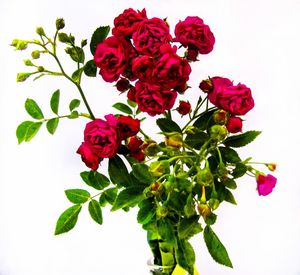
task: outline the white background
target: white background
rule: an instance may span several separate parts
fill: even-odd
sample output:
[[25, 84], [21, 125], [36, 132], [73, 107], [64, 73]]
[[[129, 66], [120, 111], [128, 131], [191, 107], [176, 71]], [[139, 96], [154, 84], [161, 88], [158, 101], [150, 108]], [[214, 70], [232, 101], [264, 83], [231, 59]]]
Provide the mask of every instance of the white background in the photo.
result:
[[[147, 9], [148, 17], [167, 17], [172, 29], [177, 22], [189, 15], [198, 15], [210, 26], [216, 37], [215, 49], [211, 54], [201, 57], [201, 62], [194, 64], [190, 85], [194, 87], [187, 92], [190, 101], [195, 102], [200, 93], [197, 87], [199, 81], [209, 76], [221, 75], [250, 86], [257, 106], [246, 116], [244, 130], [256, 129], [264, 132], [253, 144], [240, 151], [243, 157], [251, 156], [258, 161], [273, 161], [278, 163], [278, 183], [273, 193], [267, 197], [258, 197], [255, 181], [251, 178], [239, 180], [239, 188], [235, 191], [238, 207], [224, 203], [218, 211], [219, 217], [214, 229], [226, 247], [232, 259], [234, 270], [215, 264], [208, 254], [201, 235], [193, 239], [200, 275], [300, 275], [300, 198], [299, 163], [299, 94], [300, 0], [221, 0], [187, 0], [183, 1], [171, 0], [132, 1], [126, 0], [104, 1], [34, 1], [6, 0], [0, 2], [0, 26], [1, 30], [0, 49], [0, 76], [1, 80], [0, 97], [1, 126], [0, 137], [0, 275], [138, 275], [147, 274], [146, 261], [150, 255], [145, 234], [136, 221], [134, 210], [129, 213], [104, 211], [104, 224], [100, 227], [89, 218], [87, 211], [83, 209], [75, 229], [69, 233], [59, 236], [53, 236], [56, 220], [62, 211], [70, 206], [62, 191], [69, 188], [84, 188], [78, 173], [86, 169], [75, 152], [82, 140], [86, 120], [82, 119], [62, 122], [53, 138], [43, 128], [30, 143], [18, 145], [15, 136], [15, 129], [20, 122], [29, 118], [23, 107], [26, 97], [33, 98], [41, 105], [46, 117], [51, 115], [48, 101], [53, 91], [61, 89], [61, 114], [67, 111], [68, 102], [79, 95], [72, 85], [59, 78], [45, 78], [35, 82], [15, 83], [16, 72], [27, 70], [21, 60], [29, 57], [30, 51], [16, 52], [9, 45], [13, 38], [35, 38], [35, 27], [41, 25], [49, 35], [54, 31], [54, 22], [57, 17], [64, 17], [66, 22], [65, 32], [72, 32], [78, 39], [89, 38], [97, 26], [112, 24], [114, 18], [126, 8]], [[122, 100], [111, 84], [105, 84], [100, 77], [82, 83], [96, 116], [101, 117], [112, 111], [111, 104], [117, 100]], [[71, 62], [66, 59], [68, 72], [72, 71]], [[49, 64], [48, 60], [42, 59], [40, 64]]]

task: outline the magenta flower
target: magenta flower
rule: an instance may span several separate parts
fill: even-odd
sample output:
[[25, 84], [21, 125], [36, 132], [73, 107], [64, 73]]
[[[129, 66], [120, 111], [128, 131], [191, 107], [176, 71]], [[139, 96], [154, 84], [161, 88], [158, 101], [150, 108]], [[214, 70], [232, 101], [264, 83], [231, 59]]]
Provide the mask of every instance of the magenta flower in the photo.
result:
[[259, 194], [265, 196], [271, 193], [276, 184], [277, 180], [277, 178], [269, 174], [267, 175], [262, 174], [264, 173], [258, 173], [256, 177], [257, 185], [257, 190]]

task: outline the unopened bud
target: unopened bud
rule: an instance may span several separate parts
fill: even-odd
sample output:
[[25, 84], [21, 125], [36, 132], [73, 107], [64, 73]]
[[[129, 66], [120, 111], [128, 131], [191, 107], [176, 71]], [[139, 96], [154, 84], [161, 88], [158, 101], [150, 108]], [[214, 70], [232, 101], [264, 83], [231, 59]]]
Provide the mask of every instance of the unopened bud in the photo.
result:
[[160, 177], [165, 174], [169, 174], [170, 172], [170, 166], [168, 161], [154, 161], [156, 162], [152, 162], [149, 167], [149, 171], [152, 175], [154, 177]]
[[160, 206], [158, 206], [156, 210], [156, 214], [158, 218], [162, 218], [167, 216], [168, 212], [168, 208], [166, 206], [162, 205]]
[[31, 54], [31, 57], [34, 59], [38, 59], [40, 56], [40, 51], [36, 50], [37, 51], [33, 51]]
[[170, 133], [165, 133], [165, 141], [166, 145], [171, 147], [178, 148], [178, 149], [182, 147], [183, 143], [183, 139], [182, 134], [181, 134], [177, 132], [172, 132]]
[[218, 208], [220, 203], [218, 199], [212, 198], [208, 201], [208, 203], [212, 210], [214, 210]]
[[185, 101], [180, 101], [179, 105], [176, 109], [180, 115], [181, 113], [182, 117], [184, 115], [186, 115], [191, 112], [191, 104], [189, 102]]
[[278, 166], [274, 163], [268, 163], [270, 164], [266, 164], [267, 168], [271, 171], [275, 171], [277, 167]]
[[202, 204], [198, 204], [198, 208], [197, 206], [199, 214], [200, 214], [205, 220], [207, 216], [211, 213], [211, 209], [210, 208], [207, 204], [204, 204], [200, 203]]
[[39, 66], [38, 69], [39, 72], [44, 72], [45, 70], [43, 66]]
[[225, 125], [227, 121], [227, 117], [228, 115], [226, 111], [222, 110], [217, 110], [219, 111], [214, 112], [213, 117], [215, 123], [221, 125]]
[[26, 49], [28, 45], [28, 41], [16, 39], [14, 39], [11, 44], [11, 46], [15, 47], [16, 50], [22, 50]]
[[23, 72], [17, 74], [17, 80], [15, 81], [20, 82], [24, 82], [29, 76], [30, 78], [31, 73]]
[[199, 184], [203, 186], [209, 186], [213, 183], [214, 179], [213, 175], [210, 170], [209, 168], [203, 168], [205, 169], [200, 169], [198, 170], [196, 179]]
[[24, 59], [24, 64], [27, 66], [34, 66], [34, 64], [30, 61], [32, 60], [27, 59], [25, 61]]
[[127, 91], [130, 87], [130, 81], [129, 83], [128, 79], [124, 78], [122, 78], [118, 80], [116, 84], [116, 86], [117, 90], [123, 93], [123, 92]]
[[213, 88], [213, 84], [211, 80], [209, 79], [205, 80], [204, 80], [200, 83], [199, 87], [203, 92], [208, 93], [212, 92]]
[[198, 58], [199, 51], [198, 49], [189, 47], [185, 53], [185, 56], [188, 61], [198, 61], [197, 56]]
[[36, 32], [38, 35], [45, 36], [45, 33], [43, 28], [41, 27], [37, 27], [36, 30]]
[[214, 125], [210, 128], [209, 132], [211, 139], [219, 142], [225, 139], [228, 133], [227, 129], [224, 127], [220, 125]]
[[65, 27], [65, 23], [63, 18], [60, 18], [56, 19], [56, 29], [59, 30], [63, 29]]
[[155, 192], [159, 189], [160, 185], [160, 183], [156, 182], [155, 182], [151, 184], [151, 191]]
[[152, 140], [147, 140], [142, 146], [142, 148], [141, 148], [145, 155], [150, 156], [154, 156], [159, 152], [159, 148], [156, 142]]

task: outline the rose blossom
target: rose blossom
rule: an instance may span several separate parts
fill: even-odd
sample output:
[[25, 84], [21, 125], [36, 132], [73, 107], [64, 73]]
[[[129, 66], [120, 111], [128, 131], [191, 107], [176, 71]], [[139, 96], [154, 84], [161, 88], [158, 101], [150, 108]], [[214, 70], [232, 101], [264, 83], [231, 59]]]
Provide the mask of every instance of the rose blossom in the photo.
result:
[[179, 114], [184, 115], [188, 114], [191, 110], [191, 104], [188, 102], [184, 101], [180, 101], [178, 108], [175, 110], [177, 110]]
[[154, 84], [141, 81], [137, 81], [135, 85], [136, 90], [135, 97], [136, 102], [138, 106], [141, 111], [146, 112], [151, 116], [154, 116], [158, 114], [162, 114], [163, 112], [172, 108], [175, 102], [177, 95], [176, 91], [165, 89], [164, 90], [161, 86]]
[[148, 56], [144, 55], [136, 58], [132, 61], [132, 72], [138, 79], [143, 80], [151, 81], [152, 77], [153, 67], [153, 58], [152, 58]]
[[130, 155], [135, 159], [140, 162], [144, 160], [145, 159], [145, 155], [141, 148], [142, 144], [143, 144], [143, 140], [140, 138], [136, 136], [134, 136], [129, 138], [128, 147], [130, 151]]
[[117, 81], [116, 86], [117, 90], [121, 92], [122, 93], [126, 91], [130, 88], [130, 81], [129, 83], [128, 79], [124, 78], [121, 78]]
[[243, 131], [242, 130], [242, 125], [243, 127], [242, 119], [238, 117], [229, 117], [226, 125], [227, 130], [231, 133], [235, 133]]
[[271, 193], [276, 184], [277, 180], [275, 177], [269, 174], [267, 176], [262, 173], [258, 173], [256, 177], [257, 185], [257, 190], [259, 194], [265, 196]]
[[124, 116], [122, 115], [117, 118], [117, 127], [119, 130], [120, 135], [122, 140], [123, 140], [129, 137], [134, 136], [139, 132], [140, 128], [140, 121], [137, 119], [133, 119], [133, 118], [129, 116]]
[[86, 146], [88, 146], [92, 153], [96, 155], [101, 158], [110, 158], [115, 156], [120, 146], [121, 139], [120, 138], [119, 132], [117, 128], [117, 121], [114, 115], [110, 114], [105, 116], [106, 121], [101, 119], [96, 119], [88, 123], [84, 131], [84, 142]]
[[180, 42], [184, 47], [188, 47], [195, 48], [202, 54], [207, 54], [212, 51], [215, 42], [215, 38], [208, 25], [204, 24], [202, 19], [196, 16], [188, 16], [184, 21], [180, 21], [175, 27], [175, 37], [176, 37], [175, 41]]
[[121, 14], [114, 19], [114, 27], [112, 30], [112, 34], [116, 36], [123, 37], [129, 36], [129, 38], [132, 34], [137, 28], [140, 22], [146, 19], [147, 19], [146, 10], [144, 9], [140, 12], [141, 11], [136, 11], [131, 8], [127, 9], [125, 9]]
[[125, 39], [113, 36], [107, 38], [102, 42], [97, 45], [94, 56], [94, 61], [96, 66], [100, 68], [100, 72], [99, 73], [106, 82], [113, 82], [117, 80], [121, 74], [125, 71], [128, 61], [129, 50], [130, 43], [125, 40]]
[[150, 19], [147, 19], [141, 22], [138, 27], [136, 31], [132, 34], [133, 43], [135, 47], [141, 54], [146, 55], [154, 55], [158, 53], [161, 46], [162, 45], [171, 41], [172, 37], [169, 33], [169, 27], [166, 22], [159, 18], [154, 18]]
[[[208, 98], [211, 103], [215, 105], [217, 104], [216, 98], [219, 93], [223, 92], [223, 91], [226, 87], [231, 86], [233, 85], [232, 81], [227, 78], [221, 77], [215, 76], [217, 77], [208, 78], [210, 79], [201, 82], [200, 85], [200, 89], [202, 84], [202, 89], [206, 89], [206, 91], [204, 91], [208, 93]], [[202, 83], [206, 83], [206, 85], [203, 84]]]
[[136, 91], [136, 90], [134, 86], [132, 87], [131, 87], [127, 94], [127, 98], [131, 101], [136, 102], [136, 97], [135, 99]]
[[82, 162], [83, 161], [86, 165], [86, 166], [92, 169], [93, 170], [97, 170], [102, 159], [92, 151], [90, 147], [84, 142], [83, 142], [79, 148], [78, 147], [77, 153], [81, 155]]

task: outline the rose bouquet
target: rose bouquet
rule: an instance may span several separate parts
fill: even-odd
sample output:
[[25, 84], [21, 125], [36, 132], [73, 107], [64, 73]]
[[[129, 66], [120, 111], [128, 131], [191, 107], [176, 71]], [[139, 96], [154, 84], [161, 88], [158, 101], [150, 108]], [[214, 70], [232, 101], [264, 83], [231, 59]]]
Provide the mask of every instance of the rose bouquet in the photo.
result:
[[[161, 266], [160, 272], [152, 274], [179, 274], [183, 271], [196, 275], [195, 252], [188, 239], [202, 231], [209, 253], [217, 263], [232, 267], [227, 251], [211, 227], [217, 219], [216, 210], [222, 202], [236, 203], [232, 192], [237, 186], [236, 179], [246, 175], [252, 176], [256, 182], [258, 195], [269, 195], [276, 183], [276, 178], [257, 169], [254, 165], [261, 164], [273, 172], [276, 168], [275, 163], [258, 163], [249, 158], [242, 160], [235, 149], [244, 146], [253, 141], [261, 132], [252, 130], [242, 132], [244, 115], [255, 106], [250, 89], [242, 83], [234, 84], [229, 78], [214, 76], [200, 81], [199, 92], [193, 91], [196, 101], [191, 103], [184, 97], [190, 90], [188, 83], [192, 68], [201, 55], [210, 53], [214, 48], [215, 38], [209, 26], [198, 16], [189, 16], [175, 25], [175, 36], [171, 35], [167, 21], [159, 18], [148, 18], [145, 10], [137, 11], [129, 8], [115, 18], [111, 36], [109, 26], [100, 26], [92, 35], [89, 46], [93, 59], [86, 61], [86, 39], [77, 44], [74, 36], [61, 31], [66, 26], [63, 19], [56, 19], [56, 30], [53, 37], [49, 37], [41, 26], [36, 29], [39, 39], [31, 40], [14, 39], [12, 45], [18, 50], [25, 50], [29, 45], [34, 47], [30, 59], [24, 60], [25, 65], [33, 68], [32, 72], [25, 72], [17, 74], [17, 81], [21, 82], [33, 76], [37, 79], [46, 75], [64, 77], [74, 84], [82, 98], [69, 101], [70, 114], [59, 115], [60, 90], [56, 90], [49, 99], [53, 117], [45, 118], [41, 109], [34, 99], [26, 99], [25, 109], [33, 119], [22, 122], [17, 128], [16, 133], [19, 143], [31, 141], [44, 123], [50, 134], [54, 134], [60, 120], [64, 118], [72, 119], [83, 118], [90, 120], [86, 125], [83, 135], [83, 141], [78, 147], [77, 152], [89, 170], [79, 173], [83, 183], [89, 186], [94, 192], [80, 188], [65, 190], [66, 197], [73, 205], [63, 212], [58, 219], [55, 230], [56, 235], [70, 231], [75, 226], [82, 207], [86, 204], [91, 217], [97, 224], [102, 224], [102, 208], [111, 204], [111, 211], [128, 211], [133, 207], [138, 207], [137, 221], [147, 233], [147, 240], [153, 255], [153, 264]], [[117, 112], [98, 119], [90, 107], [81, 84], [82, 76], [97, 77], [97, 71], [104, 81], [112, 83], [124, 100], [113, 105]], [[69, 75], [57, 54], [58, 45], [64, 45], [66, 53], [77, 68]], [[37, 64], [40, 55], [46, 55], [55, 60], [59, 70], [54, 71]], [[155, 121], [158, 128], [152, 134], [142, 128], [145, 119]], [[102, 161], [108, 161], [108, 172], [101, 170]], [[82, 100], [87, 112], [78, 111]], [[151, 135], [158, 133], [161, 138], [155, 139]]]

